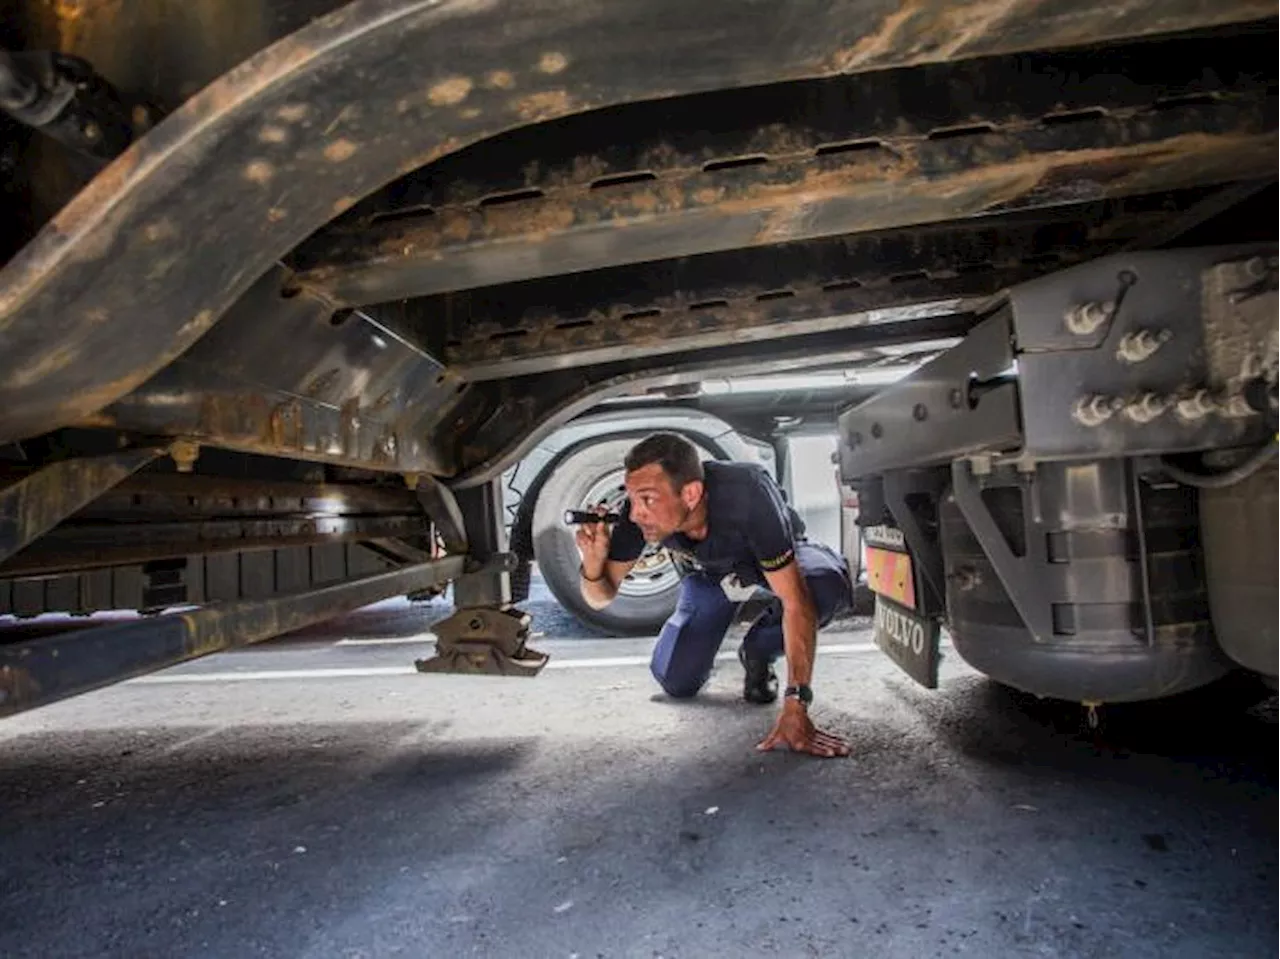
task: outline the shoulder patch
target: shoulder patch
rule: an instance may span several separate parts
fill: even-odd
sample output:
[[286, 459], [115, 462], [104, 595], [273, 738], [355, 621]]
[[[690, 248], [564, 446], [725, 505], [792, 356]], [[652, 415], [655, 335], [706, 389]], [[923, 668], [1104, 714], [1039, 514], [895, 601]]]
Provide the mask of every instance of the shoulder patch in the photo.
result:
[[788, 548], [786, 551], [774, 557], [757, 560], [761, 568], [769, 572], [774, 572], [786, 566], [794, 560], [795, 556], [795, 552], [794, 548]]

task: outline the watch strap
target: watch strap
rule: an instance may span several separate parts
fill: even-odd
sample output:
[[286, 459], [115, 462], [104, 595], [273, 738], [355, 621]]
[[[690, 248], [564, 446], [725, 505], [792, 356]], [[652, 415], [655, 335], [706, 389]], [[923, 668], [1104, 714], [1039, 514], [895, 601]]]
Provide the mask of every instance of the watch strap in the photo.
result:
[[807, 685], [793, 685], [785, 687], [784, 698], [795, 699], [807, 706], [811, 704], [813, 700], [813, 693], [811, 687]]

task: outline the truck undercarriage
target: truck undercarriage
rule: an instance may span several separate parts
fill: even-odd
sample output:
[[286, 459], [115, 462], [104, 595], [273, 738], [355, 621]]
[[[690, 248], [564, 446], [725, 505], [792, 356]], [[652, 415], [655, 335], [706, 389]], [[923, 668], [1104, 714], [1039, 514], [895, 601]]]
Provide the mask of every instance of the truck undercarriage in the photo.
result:
[[[199, 610], [0, 648], [0, 712], [12, 712], [174, 661], [258, 639], [384, 596], [453, 584], [460, 615], [432, 668], [536, 673], [517, 615], [492, 613], [521, 599], [531, 548], [505, 542], [498, 476], [551, 430], [605, 399], [745, 373], [926, 366], [907, 380], [840, 414], [841, 469], [887, 554], [905, 555], [914, 595], [884, 586], [885, 609], [950, 629], [958, 652], [983, 672], [1036, 693], [1093, 701], [1159, 696], [1211, 680], [1233, 662], [1274, 678], [1275, 646], [1275, 428], [1276, 15], [1260, 2], [919, 2], [632, 4], [263, 0], [226, 13], [218, 3], [46, 4], [9, 0], [0, 41], [0, 145], [8, 261], [0, 275], [0, 613], [210, 604]], [[937, 645], [903, 664], [928, 683]]]

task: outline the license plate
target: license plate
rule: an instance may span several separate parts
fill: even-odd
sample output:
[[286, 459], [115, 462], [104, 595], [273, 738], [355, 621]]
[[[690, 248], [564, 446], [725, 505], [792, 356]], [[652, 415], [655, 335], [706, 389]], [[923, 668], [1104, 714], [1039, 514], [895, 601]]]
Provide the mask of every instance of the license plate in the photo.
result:
[[917, 604], [911, 556], [905, 552], [870, 546], [865, 549], [865, 564], [868, 587], [875, 593], [888, 598], [908, 608], [915, 608]]
[[926, 688], [936, 689], [938, 684], [940, 628], [936, 620], [923, 616], [881, 595], [876, 595], [876, 601], [873, 632], [874, 641], [892, 660], [910, 676]]

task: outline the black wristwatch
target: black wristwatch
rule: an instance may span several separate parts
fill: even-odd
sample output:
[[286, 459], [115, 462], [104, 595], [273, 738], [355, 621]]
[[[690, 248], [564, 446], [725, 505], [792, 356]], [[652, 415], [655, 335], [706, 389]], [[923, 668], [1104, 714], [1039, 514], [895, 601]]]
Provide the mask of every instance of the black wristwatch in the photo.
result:
[[807, 708], [813, 701], [813, 693], [811, 687], [807, 685], [787, 686], [784, 693], [784, 698], [789, 699], [794, 698]]

